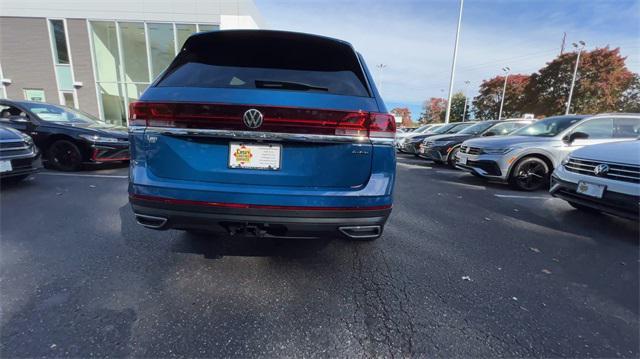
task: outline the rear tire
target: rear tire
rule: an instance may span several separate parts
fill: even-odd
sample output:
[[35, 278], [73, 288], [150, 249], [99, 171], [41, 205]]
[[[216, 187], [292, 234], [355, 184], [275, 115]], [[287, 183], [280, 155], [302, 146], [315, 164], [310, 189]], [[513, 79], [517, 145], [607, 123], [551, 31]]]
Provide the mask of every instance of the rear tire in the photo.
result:
[[543, 159], [536, 157], [525, 157], [518, 162], [512, 172], [509, 181], [514, 188], [525, 191], [536, 191], [548, 185], [551, 171], [548, 165]]
[[595, 213], [600, 213], [602, 212], [598, 210], [591, 207], [587, 206], [577, 203], [569, 201], [568, 202], [574, 209], [585, 212], [597, 214]]
[[46, 154], [48, 162], [54, 169], [62, 171], [76, 171], [79, 169], [82, 162], [82, 154], [77, 145], [70, 141], [66, 140], [57, 140], [48, 147]]

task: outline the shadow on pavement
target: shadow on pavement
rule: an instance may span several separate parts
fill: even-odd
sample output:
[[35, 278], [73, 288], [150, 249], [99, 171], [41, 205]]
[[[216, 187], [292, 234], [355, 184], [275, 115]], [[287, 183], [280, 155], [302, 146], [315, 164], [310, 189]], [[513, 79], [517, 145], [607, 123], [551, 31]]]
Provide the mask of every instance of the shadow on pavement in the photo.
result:
[[172, 247], [172, 252], [197, 254], [204, 255], [205, 258], [213, 258], [217, 259], [227, 256], [266, 257], [299, 258], [312, 257], [325, 248], [333, 239], [292, 239], [270, 238], [260, 238], [236, 236], [230, 236], [226, 234], [213, 232], [209, 233], [201, 233], [195, 234], [193, 233], [183, 232], [174, 243]]

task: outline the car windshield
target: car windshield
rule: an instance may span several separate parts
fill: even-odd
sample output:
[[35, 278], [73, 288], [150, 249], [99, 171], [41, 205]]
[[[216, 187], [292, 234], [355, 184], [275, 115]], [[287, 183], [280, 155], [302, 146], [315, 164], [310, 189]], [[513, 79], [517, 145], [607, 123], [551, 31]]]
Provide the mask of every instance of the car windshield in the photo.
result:
[[27, 103], [22, 105], [40, 118], [41, 120], [50, 122], [67, 123], [101, 123], [102, 121], [86, 113], [65, 107], [43, 103]]
[[559, 134], [575, 123], [582, 119], [579, 117], [568, 117], [563, 116], [559, 117], [551, 117], [537, 122], [513, 132], [511, 135], [546, 137], [553, 137]]
[[459, 133], [460, 131], [473, 125], [472, 123], [458, 123], [456, 124], [452, 124], [454, 125], [443, 133], [445, 133], [449, 134], [454, 133]]
[[439, 127], [429, 132], [437, 134], [442, 134], [447, 133], [447, 131], [451, 129], [457, 125], [458, 124], [449, 124], [445, 125], [442, 125]]
[[501, 123], [497, 124], [489, 129], [489, 132], [491, 132], [495, 135], [505, 135], [510, 134], [510, 133], [528, 125], [530, 123], [522, 122], [507, 122], [505, 123]]
[[432, 125], [424, 125], [412, 131], [412, 133], [421, 133], [427, 131], [428, 129], [432, 127]]
[[495, 123], [493, 122], [489, 123], [485, 122], [481, 122], [474, 125], [467, 127], [457, 133], [462, 134], [476, 135], [481, 133], [493, 126]]

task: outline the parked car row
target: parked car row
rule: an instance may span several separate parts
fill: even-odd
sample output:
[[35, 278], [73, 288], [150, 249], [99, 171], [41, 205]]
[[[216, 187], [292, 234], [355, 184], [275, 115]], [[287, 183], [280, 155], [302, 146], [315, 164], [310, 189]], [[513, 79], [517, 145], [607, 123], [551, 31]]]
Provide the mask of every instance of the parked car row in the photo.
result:
[[[127, 128], [106, 123], [90, 115], [77, 110], [58, 105], [39, 102], [23, 101], [0, 100], [0, 122], [1, 134], [0, 141], [10, 143], [14, 140], [11, 134], [22, 133], [22, 137], [31, 144], [35, 153], [42, 154], [42, 159], [51, 168], [63, 171], [76, 171], [85, 163], [99, 163], [129, 160], [129, 147]], [[27, 153], [19, 153], [5, 149], [4, 143], [0, 156], [4, 162], [0, 170], [4, 178], [11, 172], [9, 168], [20, 168], [21, 161], [25, 161]], [[27, 177], [23, 174], [15, 176]]]
[[[440, 127], [445, 133], [428, 132], [419, 136], [408, 136], [397, 141], [397, 151], [412, 153], [440, 164], [446, 163], [481, 178], [507, 183], [520, 190], [532, 191], [550, 187], [551, 195], [567, 200], [575, 208], [607, 212], [625, 217], [638, 218], [640, 196], [640, 114], [611, 113], [613, 114], [556, 116], [537, 121], [527, 120], [483, 121], [470, 126], [466, 123], [451, 124]], [[462, 130], [455, 130], [467, 124]]]

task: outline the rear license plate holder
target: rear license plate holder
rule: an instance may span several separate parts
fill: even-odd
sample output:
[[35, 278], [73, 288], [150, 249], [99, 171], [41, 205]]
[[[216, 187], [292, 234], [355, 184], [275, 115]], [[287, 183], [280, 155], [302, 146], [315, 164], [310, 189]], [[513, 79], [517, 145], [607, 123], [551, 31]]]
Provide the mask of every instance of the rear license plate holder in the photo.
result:
[[229, 148], [228, 167], [234, 169], [248, 169], [274, 171], [280, 170], [282, 153], [282, 144], [235, 142], [229, 142]]

